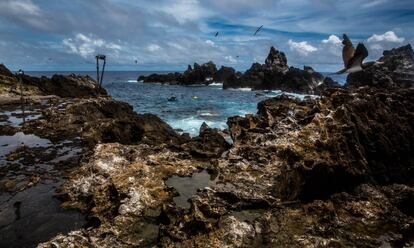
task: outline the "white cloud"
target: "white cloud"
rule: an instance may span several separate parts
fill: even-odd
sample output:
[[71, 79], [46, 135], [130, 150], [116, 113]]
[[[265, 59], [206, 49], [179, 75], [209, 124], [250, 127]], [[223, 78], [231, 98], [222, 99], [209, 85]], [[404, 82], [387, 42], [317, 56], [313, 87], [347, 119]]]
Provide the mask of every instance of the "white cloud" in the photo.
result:
[[308, 43], [307, 41], [297, 42], [294, 41], [290, 39], [288, 42], [288, 43], [290, 50], [295, 51], [301, 54], [306, 56], [310, 54], [311, 53], [316, 52], [318, 49], [315, 47], [309, 44]]
[[375, 34], [368, 39], [368, 42], [386, 42], [401, 43], [405, 41], [405, 38], [401, 37], [398, 37], [393, 31], [389, 31], [385, 33], [380, 35]]
[[213, 47], [215, 46], [215, 43], [214, 42], [210, 40], [206, 40], [205, 42], [207, 42], [205, 43]]
[[340, 45], [342, 42], [338, 36], [334, 35], [330, 35], [328, 39], [326, 39], [322, 40], [322, 43], [329, 44]]
[[119, 45], [111, 42], [107, 42], [101, 39], [93, 37], [92, 35], [86, 35], [79, 33], [73, 38], [68, 38], [63, 40], [63, 45], [69, 48], [71, 53], [77, 54], [83, 57], [83, 58], [87, 58], [94, 55], [98, 52], [104, 52], [115, 53], [123, 48]]
[[162, 48], [158, 45], [156, 44], [150, 44], [151, 45], [148, 45], [147, 49], [149, 52], [153, 52], [158, 51]]
[[30, 0], [15, 0], [9, 1], [5, 0], [7, 1], [2, 1], [0, 4], [0, 8], [4, 9], [15, 14], [19, 14], [34, 15], [39, 16], [40, 14], [40, 8], [36, 5]]
[[363, 8], [370, 8], [375, 7], [379, 5], [383, 4], [387, 2], [387, 0], [375, 0], [371, 1], [362, 5]]
[[370, 48], [376, 50], [384, 50], [383, 46], [379, 44], [372, 44], [374, 45], [370, 45]]
[[232, 64], [234, 64], [238, 62], [236, 59], [229, 55], [230, 56], [225, 56], [226, 61], [227, 61]]

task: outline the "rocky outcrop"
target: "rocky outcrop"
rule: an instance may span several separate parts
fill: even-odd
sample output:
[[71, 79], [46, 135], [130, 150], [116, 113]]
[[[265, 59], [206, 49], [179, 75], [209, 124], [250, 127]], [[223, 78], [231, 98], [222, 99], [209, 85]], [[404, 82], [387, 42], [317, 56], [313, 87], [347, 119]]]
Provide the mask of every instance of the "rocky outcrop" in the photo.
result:
[[303, 70], [292, 67], [288, 68], [287, 59], [284, 53], [277, 50], [273, 47], [271, 47], [269, 54], [264, 64], [255, 63], [243, 74], [236, 75], [229, 78], [224, 82], [223, 87], [224, 89], [233, 88], [241, 88], [248, 87], [257, 90], [279, 90], [296, 93], [319, 94], [322, 88], [339, 87], [339, 85], [329, 78], [325, 78], [322, 74], [315, 72], [312, 67], [305, 66]]
[[100, 87], [91, 77], [72, 74], [67, 76], [59, 75], [55, 75], [51, 78], [43, 77], [33, 77], [26, 75], [22, 75], [22, 85], [20, 85], [20, 81], [18, 77], [10, 72], [4, 65], [0, 65], [0, 94], [10, 96], [19, 96], [22, 92], [24, 96], [43, 95], [55, 95], [61, 97], [77, 98], [94, 97], [100, 95], [107, 95], [106, 90]]
[[70, 138], [80, 137], [92, 147], [98, 143], [103, 143], [118, 142], [122, 144], [135, 144], [139, 143], [154, 144], [166, 143], [172, 145], [179, 145], [188, 138], [179, 135], [167, 124], [158, 117], [151, 114], [137, 114], [129, 104], [108, 98], [98, 98], [96, 99], [85, 99], [67, 103], [66, 106], [59, 106], [46, 109], [43, 114], [44, 118], [27, 124], [25, 127], [26, 130], [47, 138], [51, 140], [60, 140], [65, 137]]
[[[193, 69], [189, 64], [187, 70], [183, 73], [154, 74], [147, 76], [140, 76], [137, 81], [142, 81], [145, 83], [152, 83], [175, 84], [183, 85], [202, 84], [208, 84], [212, 83], [216, 75], [217, 71], [216, 65], [212, 61], [201, 65], [194, 63]], [[220, 74], [223, 75], [222, 72], [221, 70]]]
[[230, 77], [234, 76], [236, 72], [234, 68], [230, 67], [227, 67], [223, 66], [215, 73], [213, 80], [214, 82], [218, 82], [221, 83], [227, 81]]
[[14, 97], [18, 96], [20, 97], [22, 93], [24, 96], [31, 95], [42, 95], [43, 93], [39, 88], [33, 85], [24, 84], [20, 84], [19, 78], [10, 71], [7, 67], [2, 64], [0, 64], [0, 95], [4, 96], [5, 97]]
[[88, 76], [84, 76], [72, 74], [67, 76], [59, 75], [53, 75], [52, 78], [42, 77], [38, 78], [29, 76], [24, 76], [23, 79], [24, 84], [34, 86], [39, 88], [44, 94], [49, 95], [56, 95], [60, 97], [78, 98], [93, 97], [100, 95], [107, 95], [106, 90], [98, 85], [95, 80]]
[[384, 88], [401, 87], [411, 87], [414, 83], [414, 52], [410, 44], [399, 48], [393, 49], [389, 51], [384, 51], [383, 56], [378, 60], [384, 64], [378, 64], [368, 68], [360, 72], [348, 74], [346, 87], [356, 87], [367, 86]]

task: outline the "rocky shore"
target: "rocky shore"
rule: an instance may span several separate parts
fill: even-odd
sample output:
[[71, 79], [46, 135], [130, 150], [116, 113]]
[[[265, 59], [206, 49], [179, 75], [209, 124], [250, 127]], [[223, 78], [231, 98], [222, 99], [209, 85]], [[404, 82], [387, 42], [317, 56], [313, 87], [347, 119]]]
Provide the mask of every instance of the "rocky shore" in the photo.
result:
[[[185, 134], [180, 135], [155, 115], [135, 113], [130, 105], [114, 100], [109, 96], [82, 98], [68, 98], [58, 97], [29, 104], [32, 119], [16, 125], [11, 121], [16, 114], [3, 114], [4, 124], [0, 128], [2, 137], [14, 135], [19, 132], [34, 135], [42, 140], [35, 140], [38, 145], [12, 151], [1, 161], [15, 161], [20, 165], [8, 164], [2, 167], [1, 188], [10, 198], [1, 207], [13, 206], [16, 192], [28, 190], [49, 180], [61, 182], [55, 195], [60, 199], [64, 208], [80, 211], [86, 218], [83, 224], [55, 234], [40, 243], [38, 247], [340, 247], [409, 247], [414, 245], [414, 99], [412, 72], [414, 57], [410, 46], [383, 53], [384, 64], [358, 74], [351, 74], [345, 87], [320, 87], [320, 98], [301, 100], [284, 96], [268, 99], [259, 103], [257, 114], [229, 118], [226, 132], [232, 137], [231, 145], [225, 138], [222, 130], [211, 129], [205, 124], [201, 127], [199, 136], [192, 138]], [[303, 70], [288, 67], [285, 56], [273, 48], [264, 65], [253, 65], [250, 72], [237, 77], [241, 85], [249, 78], [257, 79], [255, 88], [270, 81], [282, 85], [289, 83], [275, 80], [279, 77], [291, 78], [293, 86], [282, 86], [297, 88], [297, 75], [310, 80], [302, 90], [316, 92], [313, 81], [321, 80], [334, 85], [308, 67]], [[80, 149], [75, 158], [69, 157], [67, 162], [50, 162], [64, 154], [59, 149], [61, 144], [70, 143], [70, 151]], [[213, 71], [209, 66], [199, 66], [210, 77]], [[44, 90], [35, 83], [37, 89], [46, 95], [56, 93]], [[2, 105], [2, 113], [17, 111]], [[27, 171], [40, 178], [33, 181]], [[187, 77], [197, 78], [188, 71]]]

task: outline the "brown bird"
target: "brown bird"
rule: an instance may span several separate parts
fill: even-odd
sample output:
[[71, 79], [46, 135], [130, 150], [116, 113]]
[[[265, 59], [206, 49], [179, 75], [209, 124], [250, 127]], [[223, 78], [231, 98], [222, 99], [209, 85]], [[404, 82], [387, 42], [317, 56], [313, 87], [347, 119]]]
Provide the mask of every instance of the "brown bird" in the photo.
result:
[[364, 63], [363, 62], [369, 55], [367, 48], [365, 47], [363, 43], [359, 43], [355, 51], [351, 41], [346, 34], [344, 34], [342, 44], [344, 45], [342, 54], [345, 68], [335, 73], [337, 74], [350, 73], [361, 71], [376, 64], [383, 64], [383, 62], [375, 61]]
[[349, 60], [354, 56], [355, 50], [353, 44], [346, 34], [343, 34], [343, 39], [342, 44], [344, 45], [342, 53], [343, 60], [344, 62], [344, 66], [347, 67]]

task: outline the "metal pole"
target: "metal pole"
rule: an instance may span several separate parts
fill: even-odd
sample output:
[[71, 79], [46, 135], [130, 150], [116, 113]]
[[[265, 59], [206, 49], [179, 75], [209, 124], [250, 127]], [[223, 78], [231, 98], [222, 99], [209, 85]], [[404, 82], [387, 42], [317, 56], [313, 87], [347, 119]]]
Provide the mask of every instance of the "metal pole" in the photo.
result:
[[18, 72], [19, 77], [20, 89], [20, 96], [21, 104], [23, 119], [23, 123], [25, 123], [25, 115], [24, 111], [25, 111], [24, 103], [23, 92], [23, 88], [22, 75], [24, 75], [24, 71], [20, 69]]
[[96, 56], [96, 60], [97, 74], [97, 79], [98, 85], [100, 81], [99, 74], [99, 60], [98, 56]]
[[102, 85], [104, 73], [106, 62], [106, 58], [104, 58], [103, 68], [101, 74], [101, 76], [100, 81], [101, 79], [100, 83], [100, 87], [102, 87]]

